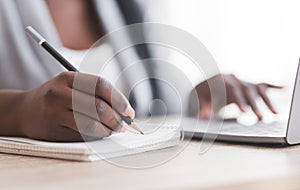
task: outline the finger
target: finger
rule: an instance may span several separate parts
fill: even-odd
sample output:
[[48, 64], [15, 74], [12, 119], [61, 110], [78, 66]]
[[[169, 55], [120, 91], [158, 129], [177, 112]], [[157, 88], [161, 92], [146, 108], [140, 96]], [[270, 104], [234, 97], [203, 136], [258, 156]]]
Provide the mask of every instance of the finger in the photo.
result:
[[211, 110], [212, 112], [211, 105], [209, 104], [204, 104], [203, 106], [202, 104], [199, 114], [199, 118], [202, 119], [209, 119], [211, 115]]
[[80, 113], [74, 111], [68, 110], [70, 111], [66, 111], [65, 116], [61, 123], [65, 126], [77, 132], [85, 137], [85, 136], [92, 137], [98, 139], [109, 136], [112, 134], [112, 130], [100, 122]]
[[262, 84], [269, 88], [279, 89], [283, 89], [284, 87], [285, 86], [272, 85], [273, 84], [263, 83]]
[[260, 85], [258, 85], [257, 88], [258, 93], [261, 97], [270, 110], [275, 114], [277, 114], [277, 112], [273, 106], [269, 98], [266, 93], [266, 88], [264, 86]]
[[247, 110], [247, 102], [243, 93], [242, 89], [238, 88], [234, 88], [232, 93], [233, 93], [234, 98], [233, 103], [236, 103], [241, 111], [244, 112], [248, 111]]
[[263, 118], [261, 112], [259, 110], [255, 101], [256, 97], [256, 93], [252, 87], [246, 86], [245, 86], [243, 90], [247, 101], [253, 111], [260, 121]]
[[97, 120], [114, 131], [119, 131], [122, 127], [122, 121], [120, 116], [112, 109], [110, 105], [103, 100], [99, 98], [95, 98], [89, 95], [79, 91], [75, 90], [73, 90], [73, 99], [72, 106], [69, 108], [77, 112], [79, 112], [92, 118], [95, 120]]
[[97, 96], [104, 100], [108, 103], [119, 113], [125, 116], [129, 116], [133, 119], [135, 117], [135, 113], [125, 96], [118, 90], [114, 88], [112, 84], [108, 81], [103, 78], [94, 76], [89, 74], [77, 73], [75, 76], [73, 85], [72, 86], [73, 88], [84, 92], [89, 94], [93, 96]]
[[242, 87], [243, 82], [239, 80], [236, 76], [231, 74], [231, 75], [226, 76], [227, 80], [226, 79], [227, 83], [226, 87], [227, 93], [228, 103], [234, 103], [239, 107], [240, 111], [245, 112], [247, 111], [247, 102], [244, 95]]

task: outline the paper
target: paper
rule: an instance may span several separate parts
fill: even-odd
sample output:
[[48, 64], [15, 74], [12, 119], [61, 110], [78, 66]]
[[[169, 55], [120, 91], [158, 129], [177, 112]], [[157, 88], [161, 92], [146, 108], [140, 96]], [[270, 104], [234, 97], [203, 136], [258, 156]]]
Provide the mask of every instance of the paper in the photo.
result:
[[92, 161], [117, 157], [153, 150], [174, 146], [179, 144], [182, 133], [178, 126], [162, 124], [158, 126], [152, 126], [145, 124], [138, 124], [145, 130], [146, 128], [145, 136], [129, 130], [124, 133], [115, 134], [111, 136], [97, 141], [77, 143], [59, 143], [40, 141], [23, 138], [0, 137], [0, 152], [7, 153], [54, 158], [83, 161]]

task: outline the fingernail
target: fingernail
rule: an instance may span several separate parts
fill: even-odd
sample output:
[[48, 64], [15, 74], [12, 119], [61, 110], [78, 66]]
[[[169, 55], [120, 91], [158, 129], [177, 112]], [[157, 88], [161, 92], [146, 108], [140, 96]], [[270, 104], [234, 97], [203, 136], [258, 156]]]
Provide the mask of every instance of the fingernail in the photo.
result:
[[132, 108], [130, 104], [129, 103], [125, 111], [126, 116], [128, 116], [132, 118], [132, 120], [135, 116], [135, 112], [133, 108]]
[[243, 112], [246, 112], [247, 110], [247, 106], [242, 105], [241, 108], [242, 113]]
[[122, 127], [119, 132], [122, 133], [126, 132], [126, 128], [124, 127]]
[[277, 114], [277, 111], [272, 107], [271, 106], [271, 111], [273, 114]]
[[263, 118], [262, 114], [258, 112], [257, 115], [260, 122]]

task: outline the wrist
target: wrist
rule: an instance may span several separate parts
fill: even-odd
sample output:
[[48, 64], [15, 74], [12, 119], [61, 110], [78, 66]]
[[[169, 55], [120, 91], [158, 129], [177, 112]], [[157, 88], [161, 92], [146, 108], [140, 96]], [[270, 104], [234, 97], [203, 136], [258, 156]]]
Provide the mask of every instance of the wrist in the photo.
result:
[[4, 91], [0, 91], [0, 107], [1, 105], [0, 112], [0, 135], [11, 136], [23, 136], [22, 131], [20, 118], [21, 118], [22, 111], [22, 106], [25, 96], [25, 92], [23, 91], [11, 90], [6, 90]]
[[26, 119], [23, 119], [29, 116], [28, 115], [28, 106], [29, 108], [30, 104], [28, 104], [28, 98], [29, 92], [27, 91], [21, 91], [17, 93], [15, 97], [15, 114], [13, 115], [14, 119], [13, 123], [12, 121], [15, 130], [18, 136], [23, 136], [25, 135]]

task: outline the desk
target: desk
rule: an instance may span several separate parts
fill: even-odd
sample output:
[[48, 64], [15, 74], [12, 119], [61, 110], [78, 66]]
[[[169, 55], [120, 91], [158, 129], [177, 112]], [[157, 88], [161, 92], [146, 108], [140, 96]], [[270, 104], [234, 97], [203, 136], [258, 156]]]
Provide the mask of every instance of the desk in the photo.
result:
[[[71, 189], [76, 190], [89, 189], [134, 189], [208, 189], [212, 190], [217, 189], [253, 189], [253, 188], [278, 190], [287, 189], [300, 189], [300, 146], [296, 146], [283, 148], [270, 148], [253, 146], [216, 143], [203, 155], [199, 155], [199, 141], [191, 141], [185, 149], [178, 156], [164, 164], [153, 168], [145, 169], [128, 169], [116, 166], [104, 161], [89, 163], [74, 162], [50, 159], [0, 154], [0, 179], [1, 189], [31, 189]], [[157, 155], [167, 151], [176, 151], [176, 147], [167, 149], [141, 154], [135, 156], [148, 156]], [[133, 156], [126, 156], [127, 159]]]

